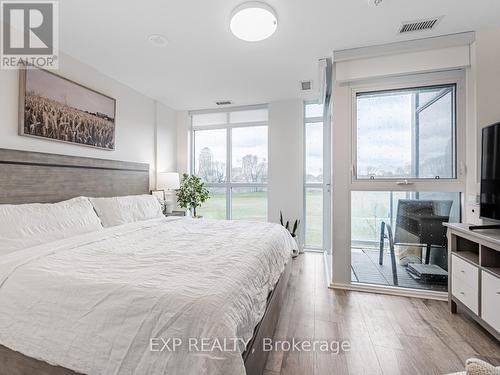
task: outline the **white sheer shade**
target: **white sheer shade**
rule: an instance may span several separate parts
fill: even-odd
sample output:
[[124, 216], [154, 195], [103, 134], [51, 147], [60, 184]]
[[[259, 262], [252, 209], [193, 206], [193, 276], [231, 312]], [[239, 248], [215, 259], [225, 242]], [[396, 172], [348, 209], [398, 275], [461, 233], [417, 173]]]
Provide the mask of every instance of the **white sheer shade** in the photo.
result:
[[163, 172], [158, 174], [157, 181], [157, 189], [171, 190], [175, 190], [180, 188], [180, 184], [179, 173]]

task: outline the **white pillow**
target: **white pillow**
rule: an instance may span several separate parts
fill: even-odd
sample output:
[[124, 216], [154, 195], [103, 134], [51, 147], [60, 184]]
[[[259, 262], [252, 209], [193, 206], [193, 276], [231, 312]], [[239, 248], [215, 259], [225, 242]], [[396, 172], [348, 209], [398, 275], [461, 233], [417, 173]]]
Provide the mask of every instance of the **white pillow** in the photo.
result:
[[133, 222], [163, 217], [161, 205], [157, 198], [151, 195], [139, 195], [135, 196], [129, 196], [106, 198], [89, 198], [104, 227], [110, 227]]
[[73, 236], [103, 229], [100, 221], [87, 197], [80, 197], [53, 204], [0, 205], [0, 256], [15, 251]]

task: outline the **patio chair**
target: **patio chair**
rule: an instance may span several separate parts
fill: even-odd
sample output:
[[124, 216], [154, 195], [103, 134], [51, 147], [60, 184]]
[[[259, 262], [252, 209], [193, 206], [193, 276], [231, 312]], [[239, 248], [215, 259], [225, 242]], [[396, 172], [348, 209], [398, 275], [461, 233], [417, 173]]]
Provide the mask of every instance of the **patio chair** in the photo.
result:
[[447, 245], [446, 229], [443, 225], [444, 222], [448, 222], [453, 201], [449, 200], [409, 200], [399, 199], [398, 204], [395, 229], [393, 234], [390, 222], [381, 221], [379, 264], [383, 265], [385, 239], [388, 239], [391, 260], [393, 279], [394, 285], [398, 285], [398, 281], [395, 252], [394, 246], [408, 246], [426, 248], [425, 259], [425, 264], [429, 264], [431, 249], [435, 248], [443, 250]]

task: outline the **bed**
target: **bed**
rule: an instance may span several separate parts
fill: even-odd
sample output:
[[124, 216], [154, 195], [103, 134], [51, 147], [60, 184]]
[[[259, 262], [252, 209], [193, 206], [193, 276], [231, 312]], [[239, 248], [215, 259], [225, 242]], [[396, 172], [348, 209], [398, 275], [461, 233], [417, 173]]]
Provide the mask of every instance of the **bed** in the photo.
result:
[[[39, 244], [0, 256], [0, 374], [210, 374], [253, 375], [262, 373], [267, 354], [261, 346], [263, 337], [272, 337], [289, 276], [291, 251], [296, 244], [283, 228], [274, 224], [218, 221], [163, 217], [127, 223]], [[0, 150], [0, 203], [56, 202], [76, 196], [114, 196], [146, 193], [148, 189], [149, 169], [146, 165], [16, 151]], [[40, 185], [47, 186], [41, 195]], [[57, 180], [59, 189], [52, 187]]]

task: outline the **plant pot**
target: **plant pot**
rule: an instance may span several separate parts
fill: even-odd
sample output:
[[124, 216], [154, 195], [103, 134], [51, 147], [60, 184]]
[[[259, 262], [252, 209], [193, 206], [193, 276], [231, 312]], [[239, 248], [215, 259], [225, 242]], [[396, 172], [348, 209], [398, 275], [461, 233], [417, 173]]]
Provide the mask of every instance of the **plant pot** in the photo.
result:
[[188, 210], [187, 211], [187, 216], [191, 217], [193, 219], [199, 219], [204, 217], [201, 215], [195, 215], [194, 216], [193, 211], [194, 210], [190, 209]]

